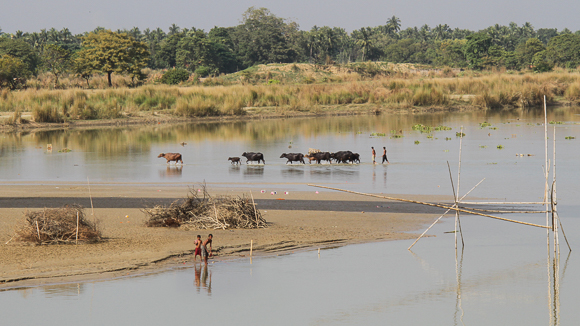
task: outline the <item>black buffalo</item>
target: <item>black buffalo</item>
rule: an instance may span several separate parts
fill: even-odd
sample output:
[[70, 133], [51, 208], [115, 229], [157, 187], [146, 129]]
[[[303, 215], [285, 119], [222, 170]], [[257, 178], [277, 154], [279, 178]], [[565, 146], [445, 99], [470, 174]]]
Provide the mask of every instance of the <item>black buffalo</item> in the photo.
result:
[[229, 157], [228, 160], [232, 162], [231, 163], [232, 165], [236, 164], [240, 164], [240, 158], [238, 157]]
[[358, 153], [354, 153], [350, 151], [338, 151], [340, 152], [333, 153], [331, 154], [331, 158], [335, 160], [336, 160], [337, 163], [356, 163], [356, 162], [360, 163], [360, 156]]
[[257, 161], [259, 164], [261, 160], [265, 165], [265, 162], [264, 157], [262, 153], [246, 152], [244, 152], [241, 156], [245, 157], [247, 159], [246, 163], [248, 163], [250, 161]]
[[286, 165], [289, 161], [292, 165], [292, 162], [296, 161], [297, 162], [302, 162], [302, 164], [305, 164], [304, 159], [304, 155], [300, 153], [287, 153], [289, 154], [284, 153], [279, 157], [282, 158], [286, 158], [287, 160]]
[[311, 163], [312, 160], [316, 160], [317, 164], [320, 164], [322, 160], [323, 161], [329, 161], [327, 162], [331, 163], [331, 153], [327, 152], [317, 152], [319, 153], [314, 153], [309, 155], [308, 157]]

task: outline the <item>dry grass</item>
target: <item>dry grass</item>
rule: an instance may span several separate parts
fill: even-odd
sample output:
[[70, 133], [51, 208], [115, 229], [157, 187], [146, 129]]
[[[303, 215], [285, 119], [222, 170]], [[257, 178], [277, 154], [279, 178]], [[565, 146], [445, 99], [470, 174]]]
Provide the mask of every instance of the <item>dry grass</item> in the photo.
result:
[[213, 197], [209, 195], [204, 185], [199, 192], [191, 188], [188, 197], [183, 200], [179, 200], [173, 203], [169, 206], [156, 206], [152, 208], [143, 209], [144, 213], [149, 216], [149, 220], [145, 224], [150, 227], [177, 227], [181, 226], [194, 229], [220, 229], [243, 228], [248, 229], [266, 227], [266, 222], [258, 209], [256, 209], [251, 199], [246, 197], [235, 197], [225, 196]]
[[[463, 98], [465, 94], [472, 98], [471, 104], [485, 108], [516, 107], [528, 107], [541, 105], [544, 94], [550, 102], [557, 98], [565, 98], [574, 102], [580, 98], [580, 73], [563, 71], [540, 74], [475, 73], [467, 72], [464, 77], [463, 72], [454, 77], [426, 77], [408, 71], [390, 75], [377, 75], [370, 79], [362, 79], [360, 74], [350, 73], [351, 79], [344, 78], [340, 81], [293, 84], [236, 84], [228, 86], [181, 86], [149, 85], [137, 88], [123, 88], [88, 90], [73, 89], [59, 90], [32, 89], [0, 93], [0, 112], [32, 112], [36, 121], [52, 122], [65, 120], [117, 118], [144, 111], [161, 111], [184, 117], [235, 115], [243, 115], [247, 108], [274, 107], [280, 112], [287, 110], [305, 111], [316, 111], [318, 107], [357, 104], [368, 104], [401, 108], [452, 105], [450, 98]], [[290, 71], [306, 69], [300, 65], [283, 65], [276, 68]], [[329, 79], [340, 79], [344, 72], [339, 71], [328, 76]], [[438, 74], [447, 76], [455, 72], [444, 69]]]
[[[96, 224], [88, 221], [85, 217], [83, 207], [76, 205], [53, 209], [44, 208], [44, 210], [35, 212], [27, 212], [25, 223], [16, 230], [15, 240], [40, 244], [61, 244], [72, 243], [76, 241], [78, 233], [78, 241], [87, 242], [93, 242], [101, 240], [101, 235]], [[78, 219], [78, 232], [77, 230], [77, 217]]]

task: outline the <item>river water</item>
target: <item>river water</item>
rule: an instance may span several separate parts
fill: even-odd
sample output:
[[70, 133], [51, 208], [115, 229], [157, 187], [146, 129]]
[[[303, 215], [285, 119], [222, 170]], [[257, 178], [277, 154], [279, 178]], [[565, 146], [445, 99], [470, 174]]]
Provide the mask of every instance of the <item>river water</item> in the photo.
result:
[[[575, 297], [580, 285], [578, 260], [562, 245], [558, 261], [547, 255], [546, 230], [472, 216], [464, 216], [462, 225], [466, 248], [456, 256], [454, 242], [452, 219], [436, 225], [430, 232], [434, 237], [422, 240], [409, 252], [410, 241], [372, 243], [325, 249], [319, 255], [314, 250], [279, 256], [218, 262], [206, 267], [188, 265], [161, 273], [97, 282], [58, 284], [43, 287], [14, 289], [0, 293], [2, 320], [8, 324], [62, 325], [76, 323], [89, 325], [124, 324], [159, 325], [170, 322], [178, 324], [202, 323], [253, 325], [346, 325], [368, 323], [444, 325], [568, 325], [579, 319], [580, 313], [575, 307]], [[543, 194], [544, 137], [543, 118], [537, 111], [504, 111], [483, 113], [447, 113], [424, 115], [357, 116], [182, 125], [4, 134], [0, 142], [0, 177], [6, 185], [16, 183], [85, 182], [88, 175], [93, 183], [199, 183], [205, 181], [219, 186], [248, 187], [316, 191], [305, 184], [312, 183], [374, 193], [451, 195], [447, 160], [456, 176], [460, 140], [455, 134], [463, 126], [461, 181], [461, 195], [485, 177], [484, 182], [473, 192], [472, 196], [511, 201], [541, 201]], [[579, 247], [580, 223], [578, 215], [579, 176], [576, 163], [579, 159], [580, 119], [578, 112], [569, 108], [551, 109], [549, 140], [552, 147], [552, 127], [556, 126], [559, 213], [573, 249]], [[362, 163], [357, 165], [287, 165], [279, 157], [282, 152], [306, 152], [309, 147], [330, 151], [349, 150], [360, 153]], [[265, 154], [266, 165], [230, 166], [228, 156], [238, 156], [245, 151], [259, 151]], [[169, 166], [156, 156], [162, 152], [182, 152], [186, 164], [181, 167]], [[379, 159], [384, 145], [388, 150], [390, 165], [370, 164], [370, 146], [376, 147]], [[544, 214], [511, 214], [505, 217], [545, 225]], [[411, 128], [416, 124], [449, 127], [453, 130], [422, 133]], [[52, 153], [45, 148], [52, 143]], [[58, 152], [66, 147], [72, 152]]]

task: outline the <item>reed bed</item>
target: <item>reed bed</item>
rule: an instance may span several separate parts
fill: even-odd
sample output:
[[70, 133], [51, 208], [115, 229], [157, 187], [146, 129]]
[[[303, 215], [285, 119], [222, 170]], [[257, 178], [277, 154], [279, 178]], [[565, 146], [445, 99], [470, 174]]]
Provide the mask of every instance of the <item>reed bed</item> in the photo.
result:
[[189, 229], [224, 229], [239, 228], [248, 229], [263, 228], [267, 226], [266, 221], [258, 209], [256, 209], [252, 199], [245, 196], [241, 197], [223, 196], [214, 197], [209, 195], [204, 185], [198, 192], [191, 188], [187, 198], [173, 202], [170, 206], [156, 206], [152, 208], [143, 209], [144, 213], [149, 216], [149, 220], [145, 224], [149, 227], [183, 227]]
[[15, 233], [15, 240], [40, 244], [65, 244], [79, 241], [86, 242], [95, 242], [101, 240], [101, 234], [96, 224], [89, 221], [85, 216], [83, 207], [78, 205], [72, 205], [59, 208], [46, 208], [41, 211], [30, 211], [25, 213], [26, 219], [23, 225], [18, 228]]
[[85, 120], [117, 118], [147, 111], [160, 111], [182, 117], [244, 115], [248, 108], [274, 107], [282, 112], [286, 110], [309, 111], [321, 106], [335, 106], [355, 104], [367, 104], [397, 107], [419, 107], [442, 106], [453, 104], [453, 96], [470, 95], [471, 105], [487, 108], [516, 107], [529, 107], [541, 105], [544, 94], [551, 102], [557, 98], [572, 101], [580, 100], [580, 73], [562, 71], [550, 73], [513, 75], [505, 73], [451, 78], [435, 78], [413, 77], [407, 78], [379, 76], [373, 79], [335, 83], [248, 85], [239, 84], [228, 86], [184, 86], [149, 85], [137, 88], [119, 88], [99, 90], [68, 89], [64, 90], [42, 90], [32, 89], [1, 93], [0, 111], [11, 112], [32, 112], [36, 122], [54, 122], [79, 119]]

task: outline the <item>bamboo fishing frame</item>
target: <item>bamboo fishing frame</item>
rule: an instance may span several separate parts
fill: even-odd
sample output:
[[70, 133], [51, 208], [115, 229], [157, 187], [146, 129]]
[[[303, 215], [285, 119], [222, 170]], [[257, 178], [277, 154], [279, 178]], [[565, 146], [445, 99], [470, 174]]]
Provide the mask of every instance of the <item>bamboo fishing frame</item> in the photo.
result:
[[470, 211], [465, 209], [457, 208], [452, 206], [448, 206], [418, 201], [407, 199], [398, 198], [365, 193], [342, 189], [330, 187], [311, 184], [307, 184], [309, 186], [327, 189], [341, 191], [354, 194], [373, 197], [390, 200], [397, 201], [412, 203], [435, 207], [451, 210], [462, 212], [469, 214], [482, 216], [505, 221], [526, 225], [542, 228], [552, 228], [549, 226], [541, 225], [537, 224], [514, 220], [486, 214]]

